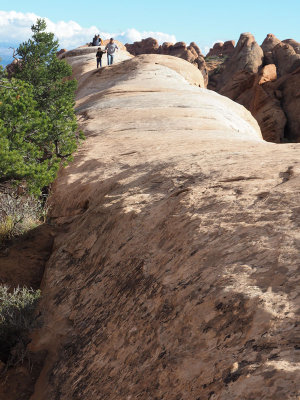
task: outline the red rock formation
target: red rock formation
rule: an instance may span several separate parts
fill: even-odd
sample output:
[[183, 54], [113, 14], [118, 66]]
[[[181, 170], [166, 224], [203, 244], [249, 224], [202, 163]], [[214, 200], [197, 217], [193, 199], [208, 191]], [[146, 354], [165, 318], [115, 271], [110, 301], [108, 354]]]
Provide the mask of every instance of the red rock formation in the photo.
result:
[[62, 49], [60, 50], [56, 53], [57, 57], [58, 57], [64, 53], [67, 52], [67, 49]]
[[300, 67], [290, 73], [286, 75], [274, 82], [273, 87], [273, 91], [281, 93], [281, 104], [282, 108], [286, 115], [287, 119], [287, 124], [285, 130], [285, 136], [287, 140], [295, 141], [300, 143]]
[[150, 38], [143, 39], [139, 42], [135, 42], [132, 44], [126, 44], [125, 46], [128, 52], [135, 56], [143, 54], [154, 54], [158, 53], [159, 47], [158, 41], [156, 39], [149, 37]]
[[218, 42], [214, 44], [213, 48], [210, 49], [210, 50], [206, 56], [207, 57], [217, 56], [221, 56], [222, 55], [223, 43], [224, 42]]
[[149, 54], [160, 54], [169, 55], [181, 58], [193, 64], [202, 72], [204, 79], [206, 86], [208, 82], [208, 74], [204, 58], [199, 47], [193, 42], [188, 46], [183, 42], [178, 42], [174, 44], [167, 42], [163, 43], [160, 47], [156, 39], [151, 38], [141, 40], [140, 42], [135, 42], [132, 44], [127, 44], [125, 45], [128, 52], [134, 55]]
[[280, 77], [288, 73], [290, 73], [297, 69], [300, 65], [300, 54], [297, 54], [294, 48], [290, 44], [281, 42], [277, 44], [273, 50], [273, 55], [275, 63], [277, 67], [278, 72], [278, 76]]
[[[259, 123], [264, 139], [268, 141], [281, 142], [287, 140], [300, 141], [300, 73], [300, 44], [294, 40], [288, 39], [282, 42], [272, 34], [268, 34], [261, 47], [258, 46], [251, 34], [243, 34], [240, 39], [231, 57], [227, 62], [215, 66], [210, 75], [208, 88], [215, 90], [243, 105], [249, 110]], [[219, 51], [220, 47], [216, 46], [215, 51]]]
[[280, 41], [276, 36], [272, 34], [268, 34], [261, 46], [262, 49], [264, 53], [264, 64], [274, 64], [273, 51], [276, 45], [280, 43]]
[[218, 42], [214, 44], [213, 48], [211, 48], [209, 52], [206, 56], [207, 57], [212, 57], [216, 56], [218, 57], [229, 56], [233, 53], [235, 45], [235, 41], [231, 40], [230, 41], [222, 42]]
[[225, 41], [223, 47], [223, 55], [229, 55], [229, 56], [233, 53], [235, 46], [235, 41], [233, 40], [228, 40], [230, 41]]
[[296, 53], [299, 54], [300, 54], [300, 43], [292, 39], [285, 39], [287, 40], [283, 40], [282, 43], [286, 43], [293, 47]]
[[199, 47], [195, 42], [191, 42], [189, 47], [187, 48], [190, 49], [194, 49], [199, 56], [201, 55], [202, 57], [202, 53]]
[[[257, 74], [252, 76], [254, 79], [250, 88], [244, 91], [234, 100], [245, 106], [253, 115], [259, 124], [265, 140], [279, 143], [279, 142], [283, 141], [285, 125], [287, 120], [285, 114], [282, 109], [280, 103], [280, 99], [275, 96], [275, 92], [272, 86], [272, 82], [276, 81], [277, 77], [276, 66], [273, 64], [269, 64], [261, 69], [261, 71]], [[280, 97], [279, 91], [277, 91], [277, 96]]]
[[254, 81], [254, 75], [258, 72], [259, 68], [262, 64], [263, 58], [263, 52], [259, 45], [256, 42], [252, 34], [248, 33], [242, 33], [240, 38], [231, 56], [224, 64], [221, 71], [217, 70], [209, 77], [211, 81], [208, 87], [215, 90], [232, 99], [236, 99], [240, 94], [250, 87]]

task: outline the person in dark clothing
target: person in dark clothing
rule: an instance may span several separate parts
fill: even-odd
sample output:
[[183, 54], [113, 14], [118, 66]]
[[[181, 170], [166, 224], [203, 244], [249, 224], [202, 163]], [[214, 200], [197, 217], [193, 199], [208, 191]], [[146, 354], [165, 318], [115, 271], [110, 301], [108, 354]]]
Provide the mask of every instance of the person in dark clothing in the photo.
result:
[[105, 51], [102, 50], [101, 47], [99, 47], [97, 52], [96, 54], [97, 64], [97, 68], [99, 68], [99, 64], [101, 69], [102, 65], [102, 57], [105, 52]]
[[96, 46], [97, 39], [97, 35], [95, 34], [94, 38], [92, 40], [92, 44], [91, 42], [92, 46]]

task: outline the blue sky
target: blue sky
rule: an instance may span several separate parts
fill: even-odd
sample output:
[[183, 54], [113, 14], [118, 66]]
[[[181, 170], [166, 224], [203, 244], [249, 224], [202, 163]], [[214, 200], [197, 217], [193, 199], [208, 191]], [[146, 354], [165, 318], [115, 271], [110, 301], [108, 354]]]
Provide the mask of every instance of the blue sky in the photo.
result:
[[[237, 41], [241, 32], [252, 32], [260, 45], [267, 33], [273, 33], [280, 39], [293, 38], [300, 42], [300, 0], [285, 0], [284, 2], [277, 0], [262, 1], [254, 0], [250, 2], [234, 0], [223, 1], [219, 0], [183, 0], [179, 1], [161, 0], [139, 1], [135, 0], [96, 1], [92, 0], [82, 2], [55, 0], [47, 2], [32, 0], [14, 0], [11, 4], [7, 2], [0, 7], [0, 47], [5, 49], [5, 43], [21, 41], [31, 33], [26, 28], [31, 23], [27, 13], [48, 18], [62, 43], [62, 47], [76, 47], [79, 43], [83, 44], [92, 31], [96, 29], [101, 33], [113, 34], [125, 42], [145, 37], [150, 32], [161, 41], [172, 39], [188, 42], [196, 41], [204, 52], [215, 42], [233, 39]], [[8, 14], [2, 12], [17, 11], [18, 15], [17, 23], [12, 19], [9, 24], [5, 23]], [[64, 34], [64, 28], [69, 34]], [[72, 31], [74, 34], [72, 43]]]

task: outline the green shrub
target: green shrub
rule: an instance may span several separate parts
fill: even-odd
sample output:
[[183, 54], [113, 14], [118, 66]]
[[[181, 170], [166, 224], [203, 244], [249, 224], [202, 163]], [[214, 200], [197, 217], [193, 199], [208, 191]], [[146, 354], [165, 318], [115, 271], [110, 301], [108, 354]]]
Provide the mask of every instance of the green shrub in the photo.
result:
[[63, 60], [59, 60], [56, 56], [58, 43], [54, 38], [54, 34], [46, 32], [46, 24], [44, 20], [38, 19], [36, 24], [31, 27], [33, 34], [31, 39], [21, 44], [17, 50], [17, 54], [21, 57], [21, 61], [17, 63], [12, 77], [8, 78], [2, 70], [0, 70], [0, 182], [13, 181], [17, 183], [26, 182], [28, 191], [38, 196], [43, 188], [48, 186], [55, 178], [60, 165], [66, 165], [72, 158], [72, 154], [76, 150], [79, 138], [83, 136], [77, 132], [77, 123], [74, 108], [74, 100], [76, 85], [76, 81], [69, 78], [72, 72], [71, 67]]
[[29, 330], [33, 327], [34, 319], [34, 314], [38, 300], [41, 294], [40, 290], [34, 291], [36, 290], [25, 288], [17, 288], [10, 292], [8, 287], [4, 285], [0, 285], [0, 359], [6, 362], [9, 358], [11, 350], [16, 344], [21, 342], [25, 348]]

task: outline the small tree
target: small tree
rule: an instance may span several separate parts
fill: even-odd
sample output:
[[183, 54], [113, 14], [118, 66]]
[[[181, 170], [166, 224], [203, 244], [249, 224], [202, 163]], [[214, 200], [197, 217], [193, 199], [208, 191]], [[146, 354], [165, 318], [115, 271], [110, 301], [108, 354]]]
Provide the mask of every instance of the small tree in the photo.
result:
[[46, 112], [38, 110], [37, 103], [34, 99], [32, 85], [16, 79], [2, 79], [0, 89], [0, 181], [20, 181], [25, 180], [28, 185], [29, 191], [38, 195], [43, 187], [48, 185], [54, 180], [60, 164], [60, 158], [55, 155], [55, 145], [49, 135], [48, 129], [51, 122]]
[[70, 161], [72, 153], [76, 150], [78, 141], [76, 116], [74, 110], [74, 97], [77, 81], [69, 79], [72, 72], [71, 68], [65, 61], [57, 59], [58, 42], [54, 37], [53, 33], [46, 32], [46, 22], [39, 18], [34, 26], [30, 27], [33, 33], [32, 38], [18, 46], [17, 53], [22, 60], [16, 65], [13, 79], [9, 80], [5, 77], [3, 71], [0, 71], [0, 180], [20, 180], [25, 179], [28, 183], [30, 191], [38, 194], [44, 186], [48, 185], [54, 180], [60, 164]]

